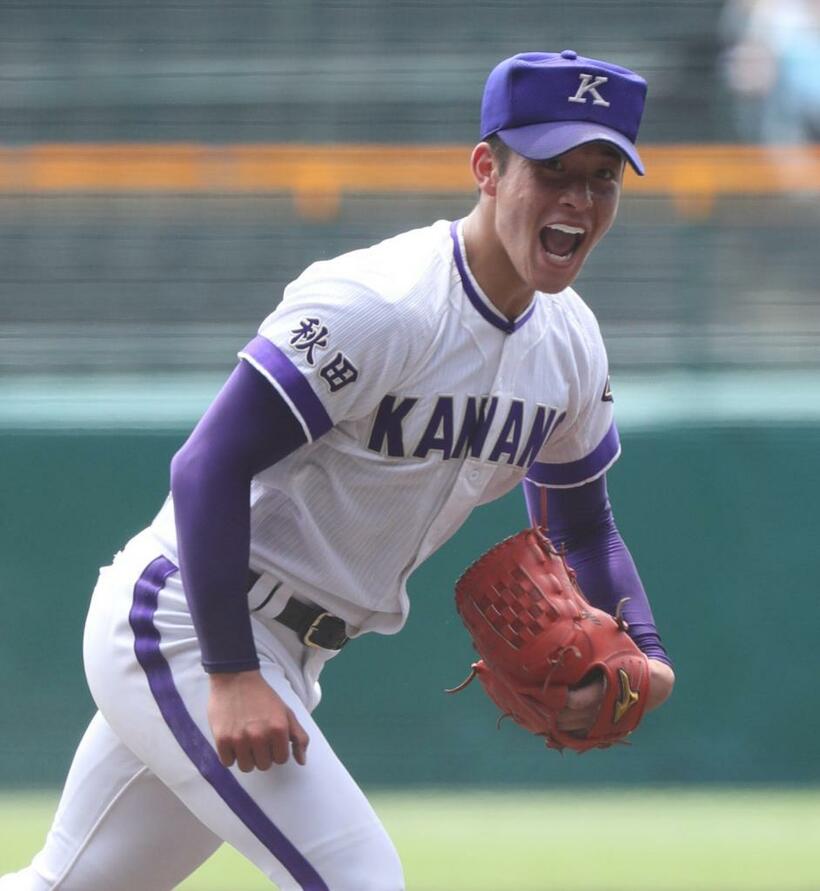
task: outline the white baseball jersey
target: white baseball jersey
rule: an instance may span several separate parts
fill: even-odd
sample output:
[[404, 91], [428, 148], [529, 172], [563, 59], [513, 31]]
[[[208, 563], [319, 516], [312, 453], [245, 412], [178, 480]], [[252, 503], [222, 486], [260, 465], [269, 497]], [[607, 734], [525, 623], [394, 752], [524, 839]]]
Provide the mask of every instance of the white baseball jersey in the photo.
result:
[[[606, 353], [594, 315], [571, 288], [554, 295], [537, 293], [527, 310], [513, 323], [500, 314], [480, 288], [467, 267], [460, 225], [442, 221], [310, 267], [286, 289], [283, 300], [240, 354], [277, 388], [303, 426], [308, 443], [255, 477], [252, 487], [251, 566], [278, 578], [361, 631], [397, 632], [404, 623], [409, 607], [405, 584], [411, 572], [457, 530], [474, 507], [504, 495], [525, 477], [550, 486], [577, 486], [602, 474], [620, 454], [608, 388]], [[173, 503], [169, 500], [152, 525], [170, 559], [176, 562]]]
[[132, 891], [136, 888], [172, 889], [226, 840], [284, 891], [401, 891], [405, 886], [398, 854], [374, 811], [309, 714], [319, 698], [318, 672], [337, 651], [308, 647], [276, 618], [290, 592], [303, 595], [361, 630], [397, 631], [407, 616], [406, 580], [415, 567], [457, 530], [474, 506], [504, 495], [526, 475], [547, 486], [573, 486], [600, 475], [618, 456], [604, 349], [594, 316], [573, 291], [538, 295], [515, 323], [499, 315], [468, 272], [458, 226], [441, 222], [333, 260], [313, 265], [287, 289], [284, 300], [240, 355], [275, 386], [304, 427], [309, 442], [253, 479], [251, 498], [251, 566], [266, 580], [278, 578], [269, 606], [253, 609], [252, 632], [263, 678], [292, 711], [311, 739], [306, 767], [291, 760], [266, 772], [224, 768], [217, 756], [207, 715], [210, 690], [177, 561], [173, 506], [170, 498], [150, 528], [136, 536], [101, 574], [89, 611], [84, 640], [86, 675], [99, 711], [78, 748], [51, 833], [30, 866], [0, 880], [11, 891], [64, 887], [65, 891]]

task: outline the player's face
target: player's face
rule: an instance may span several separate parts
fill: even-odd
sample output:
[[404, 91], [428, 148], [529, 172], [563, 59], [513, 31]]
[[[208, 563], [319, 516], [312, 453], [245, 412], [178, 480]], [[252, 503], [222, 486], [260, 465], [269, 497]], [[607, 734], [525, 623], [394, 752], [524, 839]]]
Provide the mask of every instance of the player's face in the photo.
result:
[[617, 213], [624, 166], [622, 155], [605, 143], [590, 143], [548, 160], [532, 161], [512, 152], [505, 171], [496, 182], [494, 223], [496, 235], [509, 261], [511, 270], [525, 288], [550, 293], [557, 293], [572, 283], [592, 249], [610, 228]]

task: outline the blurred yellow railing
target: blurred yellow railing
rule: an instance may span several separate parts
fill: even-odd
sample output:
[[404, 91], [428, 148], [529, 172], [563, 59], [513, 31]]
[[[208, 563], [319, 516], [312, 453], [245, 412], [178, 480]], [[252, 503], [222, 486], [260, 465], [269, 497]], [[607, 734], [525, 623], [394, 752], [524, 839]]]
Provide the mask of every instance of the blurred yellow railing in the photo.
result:
[[[344, 193], [467, 193], [474, 188], [468, 164], [470, 147], [465, 145], [436, 146], [256, 144], [224, 145], [170, 143], [166, 144], [41, 144], [0, 148], [0, 193], [292, 193], [300, 213], [309, 218], [327, 218], [335, 214]], [[644, 178], [627, 173], [625, 192], [668, 197], [682, 213], [698, 215], [708, 213], [716, 197], [726, 195], [806, 194], [820, 192], [820, 146], [653, 145], [640, 147], [648, 173]]]

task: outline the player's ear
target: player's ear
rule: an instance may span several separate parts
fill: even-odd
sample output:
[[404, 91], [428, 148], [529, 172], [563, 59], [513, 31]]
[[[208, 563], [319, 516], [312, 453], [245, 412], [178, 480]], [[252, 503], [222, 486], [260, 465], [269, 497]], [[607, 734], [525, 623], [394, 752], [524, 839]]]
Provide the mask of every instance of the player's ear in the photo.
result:
[[488, 143], [482, 142], [474, 147], [471, 157], [471, 167], [479, 192], [490, 197], [495, 197], [498, 179], [500, 175], [497, 160]]

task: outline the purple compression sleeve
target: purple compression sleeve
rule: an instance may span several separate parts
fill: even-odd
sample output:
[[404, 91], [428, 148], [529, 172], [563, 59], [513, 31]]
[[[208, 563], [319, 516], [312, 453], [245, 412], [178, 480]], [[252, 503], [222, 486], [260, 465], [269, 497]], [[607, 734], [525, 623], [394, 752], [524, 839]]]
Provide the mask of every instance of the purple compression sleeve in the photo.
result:
[[246, 598], [248, 582], [250, 538], [250, 486], [252, 477], [307, 442], [298, 420], [272, 385], [247, 363], [241, 360], [188, 439], [172, 460], [171, 476], [181, 576], [201, 648], [203, 667], [210, 672], [229, 672], [258, 668]]
[[[577, 574], [579, 585], [591, 604], [613, 615], [618, 603], [624, 597], [630, 598], [623, 608], [623, 616], [629, 624], [629, 634], [648, 657], [672, 664], [658, 634], [648, 599], [631, 556], [615, 524], [603, 476], [582, 486], [565, 489], [549, 488], [547, 501], [548, 535], [555, 545], [566, 548], [568, 562]], [[531, 523], [541, 516], [541, 488], [525, 479], [524, 490]]]

